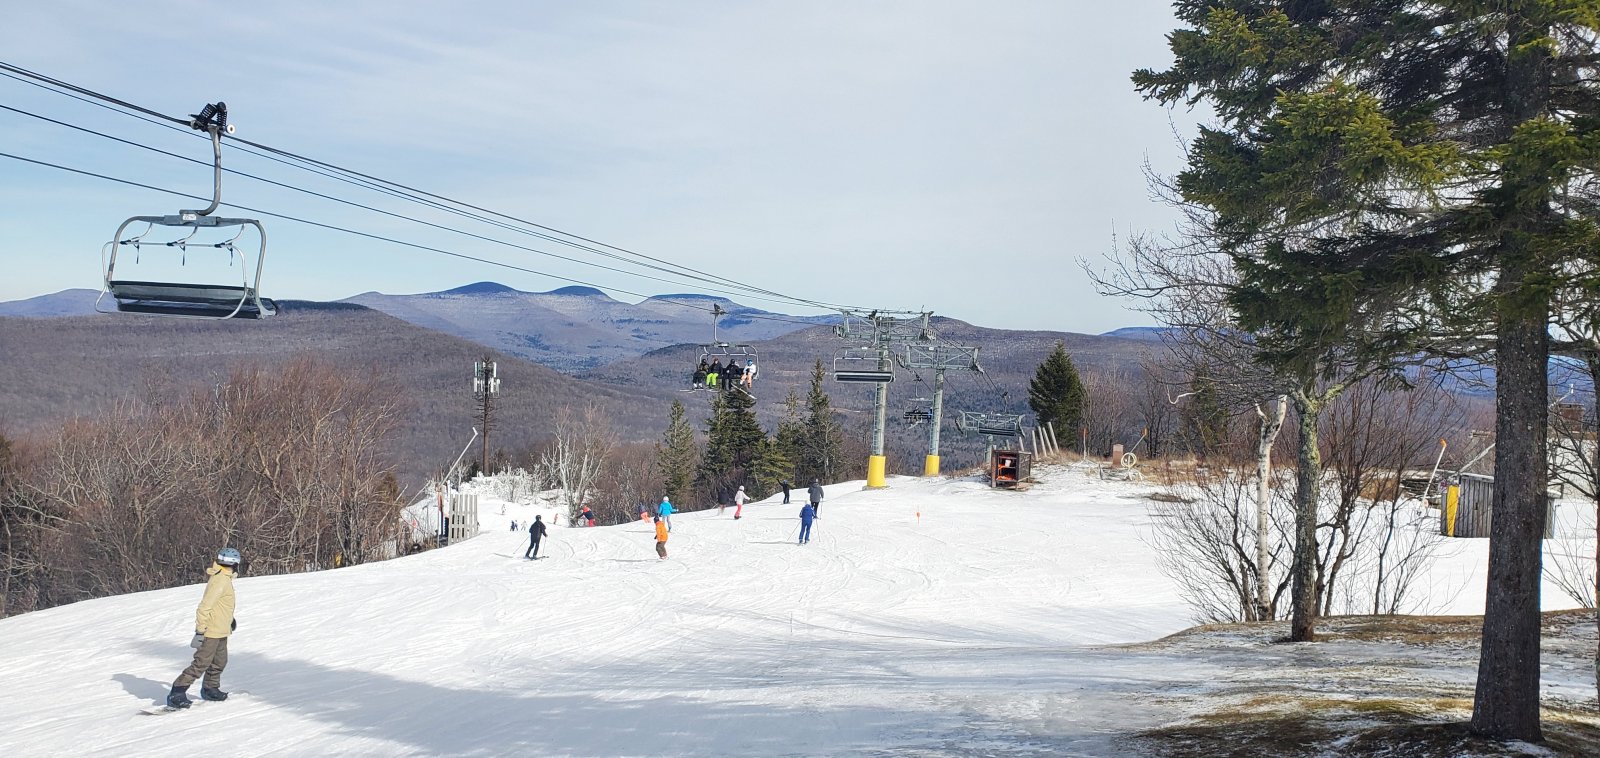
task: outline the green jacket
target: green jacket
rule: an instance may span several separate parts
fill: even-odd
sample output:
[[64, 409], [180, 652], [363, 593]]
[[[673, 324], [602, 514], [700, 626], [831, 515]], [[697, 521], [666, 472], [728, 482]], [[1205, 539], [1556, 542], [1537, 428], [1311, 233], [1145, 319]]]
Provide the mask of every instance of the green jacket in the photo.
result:
[[214, 563], [206, 572], [209, 577], [204, 595], [197, 609], [195, 630], [208, 638], [227, 638], [232, 632], [235, 607], [235, 597], [232, 581], [235, 573], [231, 568]]

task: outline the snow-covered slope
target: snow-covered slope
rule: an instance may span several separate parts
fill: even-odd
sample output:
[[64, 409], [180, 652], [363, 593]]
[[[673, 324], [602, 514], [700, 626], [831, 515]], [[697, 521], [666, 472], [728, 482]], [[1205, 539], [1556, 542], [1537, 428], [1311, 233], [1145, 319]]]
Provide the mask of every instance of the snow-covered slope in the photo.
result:
[[[888, 490], [862, 491], [858, 483], [830, 486], [810, 545], [794, 545], [798, 504], [753, 503], [738, 522], [730, 510], [676, 514], [667, 560], [656, 559], [649, 525], [552, 529], [544, 561], [522, 561], [525, 533], [506, 531], [510, 521], [553, 512], [491, 502], [481, 508], [484, 534], [451, 547], [393, 561], [303, 575], [241, 578], [237, 583], [239, 626], [223, 685], [244, 696], [153, 719], [137, 713], [159, 699], [191, 655], [187, 643], [200, 585], [101, 599], [0, 620], [0, 755], [548, 755], [1107, 754], [1118, 734], [1171, 718], [1172, 701], [1150, 693], [1214, 680], [1225, 662], [1159, 650], [1105, 645], [1157, 638], [1190, 625], [1188, 611], [1142, 541], [1150, 486], [1104, 482], [1056, 469], [1047, 482], [1025, 493], [997, 492], [972, 481], [893, 479]], [[1482, 541], [1471, 541], [1436, 571], [1452, 613], [1481, 609]], [[1547, 607], [1566, 605], [1548, 592]]]

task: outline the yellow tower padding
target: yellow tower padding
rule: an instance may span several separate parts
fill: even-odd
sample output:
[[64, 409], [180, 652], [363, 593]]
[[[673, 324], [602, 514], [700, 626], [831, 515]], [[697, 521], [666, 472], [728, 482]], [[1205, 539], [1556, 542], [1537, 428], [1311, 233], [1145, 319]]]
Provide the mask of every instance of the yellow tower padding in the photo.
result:
[[1454, 536], [1460, 491], [1460, 487], [1455, 485], [1447, 486], [1445, 498], [1445, 523], [1447, 536]]
[[868, 462], [867, 488], [880, 488], [886, 486], [886, 457], [881, 455], [871, 455]]
[[940, 473], [940, 456], [936, 455], [926, 455], [923, 476], [938, 476]]

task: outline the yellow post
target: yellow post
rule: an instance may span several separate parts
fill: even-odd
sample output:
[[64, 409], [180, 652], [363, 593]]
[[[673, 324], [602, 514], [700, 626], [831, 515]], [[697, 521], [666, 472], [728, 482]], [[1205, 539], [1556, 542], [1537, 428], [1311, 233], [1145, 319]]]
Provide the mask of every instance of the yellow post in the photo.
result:
[[886, 457], [881, 455], [871, 455], [868, 462], [867, 488], [881, 488], [886, 486]]
[[936, 455], [928, 455], [925, 457], [924, 476], [938, 476], [940, 473], [940, 456]]
[[1456, 485], [1452, 485], [1447, 487], [1445, 498], [1445, 505], [1446, 535], [1454, 537], [1456, 518], [1460, 491], [1460, 487]]

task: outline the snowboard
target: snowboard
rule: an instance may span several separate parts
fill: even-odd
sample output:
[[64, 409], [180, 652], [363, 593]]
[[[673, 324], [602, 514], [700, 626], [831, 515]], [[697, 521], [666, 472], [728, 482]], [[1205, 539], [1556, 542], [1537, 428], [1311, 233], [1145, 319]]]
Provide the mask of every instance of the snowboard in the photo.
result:
[[[204, 707], [227, 701], [211, 701], [197, 698], [192, 701], [192, 705], [188, 708], [176, 708], [162, 704], [156, 707], [138, 710], [139, 715], [157, 716]], [[229, 693], [229, 701], [250, 694], [244, 691], [234, 691]]]

